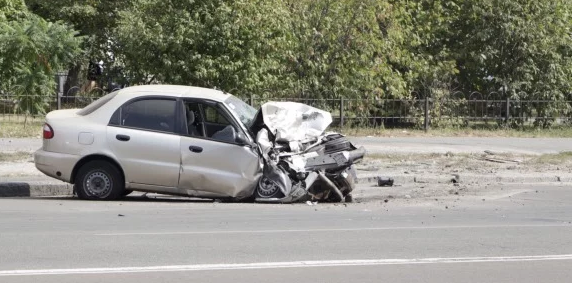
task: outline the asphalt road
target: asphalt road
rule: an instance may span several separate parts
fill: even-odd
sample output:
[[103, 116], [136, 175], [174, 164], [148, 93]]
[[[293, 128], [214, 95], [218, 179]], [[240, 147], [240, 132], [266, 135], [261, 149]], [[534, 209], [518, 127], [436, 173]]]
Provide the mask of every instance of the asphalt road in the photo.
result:
[[[449, 152], [458, 153], [468, 153], [477, 152], [481, 153], [485, 150], [500, 152], [516, 153], [523, 154], [533, 154], [556, 153], [564, 151], [572, 151], [572, 138], [481, 138], [459, 137], [396, 137], [392, 138], [380, 137], [351, 137], [350, 139], [357, 144], [362, 145], [371, 153], [445, 153]], [[32, 152], [41, 147], [42, 143], [41, 139], [9, 139], [5, 138], [0, 140], [0, 152], [15, 152], [19, 151], [28, 152]]]
[[234, 204], [176, 199], [146, 199], [136, 197], [114, 202], [89, 202], [66, 198], [34, 199], [0, 199], [0, 282], [244, 282], [569, 282], [572, 272], [572, 189], [565, 187], [526, 187], [521, 192], [480, 199], [472, 198], [449, 200], [450, 206], [431, 200], [409, 200], [373, 201], [346, 205], [320, 204], [311, 207], [305, 204], [285, 205]]

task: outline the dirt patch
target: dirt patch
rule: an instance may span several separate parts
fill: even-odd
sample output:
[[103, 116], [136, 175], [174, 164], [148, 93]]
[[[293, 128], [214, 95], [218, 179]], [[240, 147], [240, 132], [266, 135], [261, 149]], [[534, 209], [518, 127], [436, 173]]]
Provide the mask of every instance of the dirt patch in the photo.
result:
[[32, 153], [28, 152], [22, 152], [0, 152], [0, 178], [8, 177], [31, 176], [40, 176], [41, 174], [35, 167], [33, 161], [33, 157]]
[[33, 157], [32, 156], [29, 152], [12, 152], [8, 153], [4, 152], [0, 152], [0, 163], [13, 162], [20, 162], [24, 161], [29, 160]]
[[440, 154], [371, 154], [355, 167], [359, 173], [377, 173], [382, 176], [402, 175], [406, 174], [427, 176], [436, 175], [449, 175], [454, 176], [458, 174], [485, 175], [483, 176], [498, 175], [514, 176], [533, 174], [551, 175], [572, 174], [572, 153], [566, 152], [557, 154], [529, 155], [510, 153], [484, 152], [480, 154], [456, 154], [452, 153]]

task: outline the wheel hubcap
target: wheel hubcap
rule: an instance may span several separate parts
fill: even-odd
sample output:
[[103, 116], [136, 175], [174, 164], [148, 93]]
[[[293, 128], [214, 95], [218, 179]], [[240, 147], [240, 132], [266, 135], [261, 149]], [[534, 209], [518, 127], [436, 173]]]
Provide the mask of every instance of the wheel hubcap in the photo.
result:
[[113, 185], [110, 177], [105, 173], [100, 171], [96, 171], [91, 173], [87, 175], [84, 181], [84, 185], [88, 194], [88, 195], [99, 198], [103, 198], [107, 197], [111, 193], [112, 185]]
[[279, 187], [271, 180], [263, 176], [259, 184], [258, 189], [259, 195], [265, 197], [269, 197], [276, 193], [279, 189]]

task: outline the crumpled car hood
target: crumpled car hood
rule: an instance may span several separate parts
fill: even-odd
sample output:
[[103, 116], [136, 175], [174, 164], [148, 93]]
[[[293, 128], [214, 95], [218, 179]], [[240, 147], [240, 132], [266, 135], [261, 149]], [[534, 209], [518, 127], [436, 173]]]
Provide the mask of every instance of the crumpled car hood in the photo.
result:
[[302, 200], [309, 197], [313, 199], [323, 200], [344, 201], [354, 188], [355, 172], [352, 165], [362, 159], [365, 154], [365, 148], [357, 148], [341, 134], [335, 133], [327, 133], [326, 130], [332, 122], [332, 117], [330, 113], [305, 104], [293, 102], [267, 102], [261, 106], [256, 118], [251, 127], [253, 133], [264, 163], [262, 176], [259, 181], [255, 194], [255, 200], [262, 202], [290, 202]]
[[315, 140], [320, 137], [332, 122], [332, 117], [330, 113], [310, 106], [305, 104], [293, 102], [269, 102], [264, 104], [261, 108], [265, 125], [275, 136], [277, 142], [299, 142], [303, 143]]

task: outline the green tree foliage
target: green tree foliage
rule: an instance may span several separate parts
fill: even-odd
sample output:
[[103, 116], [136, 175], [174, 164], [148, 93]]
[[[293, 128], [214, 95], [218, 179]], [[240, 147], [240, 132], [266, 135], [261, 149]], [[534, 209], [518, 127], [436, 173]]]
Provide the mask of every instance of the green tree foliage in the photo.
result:
[[127, 11], [131, 9], [132, 0], [26, 0], [26, 4], [32, 12], [52, 22], [61, 21], [73, 27], [84, 38], [81, 47], [84, 51], [84, 56], [72, 66], [70, 66], [68, 80], [66, 84], [66, 93], [71, 87], [80, 85], [87, 79], [86, 75], [89, 61], [98, 62], [102, 61], [106, 67], [106, 74], [100, 81], [112, 78], [123, 83], [121, 70], [116, 67], [114, 52], [115, 35], [114, 30], [117, 24], [118, 16], [121, 11]]
[[135, 9], [120, 13], [120, 21], [117, 31], [117, 45], [116, 54], [133, 83], [147, 83], [156, 82], [215, 87], [238, 94], [260, 93], [265, 89], [279, 83], [282, 56], [289, 51], [285, 24], [287, 16], [280, 2], [241, 0], [214, 0], [182, 1], [138, 0]]
[[392, 66], [404, 59], [402, 51], [403, 29], [395, 19], [398, 12], [386, 1], [367, 0], [363, 1], [352, 0], [344, 1], [327, 0], [319, 1], [297, 1], [289, 0], [290, 11], [294, 48], [288, 61], [287, 72], [293, 75], [291, 88], [299, 97], [328, 98], [345, 97], [349, 98], [384, 97], [403, 97], [409, 92], [404, 74]]
[[501, 90], [504, 86], [507, 96], [512, 98], [561, 100], [571, 91], [572, 43], [570, 17], [572, 10], [572, 1], [568, 0], [543, 1], [523, 0], [503, 1], [499, 0], [489, 0], [485, 1], [462, 1], [461, 8], [463, 12], [458, 15], [453, 24], [457, 31], [453, 36], [456, 40], [455, 52], [460, 71], [459, 79], [466, 89], [487, 90]]
[[[501, 93], [495, 98], [528, 99], [532, 98], [554, 101], [554, 105], [533, 110], [544, 115], [559, 102], [572, 98], [572, 0], [537, 1], [529, 0], [221, 0], [78, 0], [26, 0], [25, 4], [31, 11], [51, 22], [63, 21], [78, 30], [87, 39], [81, 47], [87, 52], [82, 62], [103, 60], [107, 64], [106, 73], [117, 81], [123, 78], [129, 84], [166, 83], [215, 87], [240, 95], [296, 97], [304, 99], [344, 97], [364, 101], [354, 112], [367, 111], [371, 114], [382, 114], [372, 101], [381, 98], [434, 98], [437, 115], [450, 115], [438, 101], [450, 98], [469, 98], [458, 93], [468, 94], [472, 91]], [[27, 14], [21, 0], [0, 0], [0, 19], [9, 22], [25, 18]], [[1, 71], [5, 78], [24, 71], [14, 67]], [[0, 61], [5, 65], [11, 60], [2, 55]], [[17, 80], [11, 76], [7, 81], [11, 84]]]
[[407, 38], [404, 44], [406, 60], [398, 68], [408, 69], [408, 81], [411, 87], [416, 93], [418, 97], [431, 97], [438, 98], [441, 93], [454, 89], [453, 78], [458, 72], [451, 44], [453, 31], [452, 22], [461, 11], [455, 1], [441, 0], [414, 0], [410, 1], [390, 1], [401, 10], [398, 20], [404, 29], [403, 33]]
[[25, 16], [27, 10], [23, 0], [0, 0], [0, 22], [10, 20], [14, 20]]
[[26, 0], [26, 4], [32, 12], [52, 22], [63, 21], [77, 30], [84, 39], [82, 47], [86, 51], [91, 60], [108, 60], [109, 52], [111, 48], [113, 36], [113, 30], [116, 25], [119, 11], [130, 10], [132, 0], [30, 0]]
[[20, 113], [31, 114], [44, 113], [48, 97], [55, 94], [55, 82], [54, 78], [55, 72], [67, 66], [80, 52], [81, 38], [77, 37], [77, 33], [65, 25], [58, 23], [52, 23], [30, 13], [23, 20], [4, 22], [0, 23], [0, 88], [6, 92], [16, 94], [18, 102], [17, 109]]

